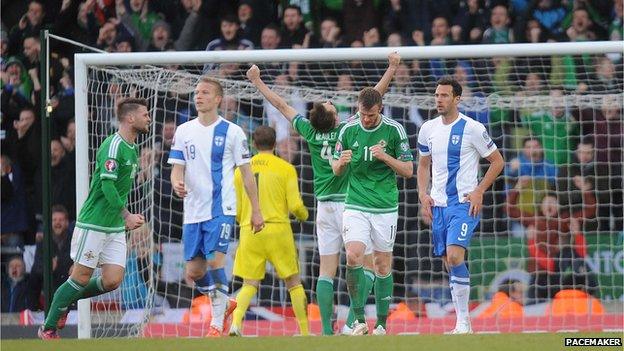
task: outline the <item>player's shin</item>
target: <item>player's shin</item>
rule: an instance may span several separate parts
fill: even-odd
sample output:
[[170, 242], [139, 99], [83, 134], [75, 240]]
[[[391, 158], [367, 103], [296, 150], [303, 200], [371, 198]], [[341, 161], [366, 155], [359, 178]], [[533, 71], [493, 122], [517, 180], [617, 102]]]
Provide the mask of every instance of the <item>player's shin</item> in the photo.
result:
[[468, 304], [470, 291], [470, 279], [468, 270], [464, 261], [458, 265], [450, 267], [450, 282], [451, 292], [456, 303], [456, 314], [458, 323], [468, 320], [469, 314]]
[[381, 325], [385, 330], [386, 326], [386, 322], [388, 315], [389, 307], [392, 300], [393, 284], [393, 277], [391, 271], [387, 276], [376, 276], [374, 286], [375, 284], [375, 297], [377, 317], [377, 321], [376, 326]]
[[300, 331], [300, 335], [309, 335], [309, 328], [307, 314], [307, 298], [303, 286], [300, 284], [289, 289], [290, 298]]
[[67, 278], [69, 279], [57, 289], [54, 295], [53, 300], [44, 325], [44, 329], [56, 329], [58, 320], [62, 314], [66, 311], [69, 305], [79, 299], [83, 292], [84, 287], [77, 283], [71, 278]]
[[[359, 297], [363, 306], [365, 306], [368, 299], [372, 291], [374, 285], [375, 279], [375, 275], [373, 271], [365, 268], [364, 273], [363, 288]], [[350, 327], [355, 319], [355, 316], [353, 312], [353, 305], [351, 305], [349, 311], [345, 325]]]
[[334, 294], [333, 279], [322, 276], [318, 278], [316, 289], [317, 302], [319, 306], [321, 316], [322, 330], [322, 335], [333, 335], [333, 330], [331, 320], [333, 315], [334, 303]]
[[[237, 306], [233, 313], [232, 329], [240, 331], [242, 330], [242, 322], [246, 312], [249, 306], [251, 301], [257, 292], [257, 288], [255, 286], [247, 284], [243, 284], [241, 288], [236, 297]], [[228, 330], [223, 332], [229, 332]]]
[[362, 322], [365, 320], [364, 311], [364, 305], [361, 298], [361, 292], [364, 288], [364, 270], [362, 266], [352, 267], [347, 265], [346, 276], [347, 286], [352, 308], [354, 315], [355, 319]]
[[229, 288], [227, 279], [223, 268], [219, 268], [208, 271], [214, 283], [214, 288], [210, 289], [210, 293], [212, 308], [212, 315], [211, 326], [215, 327], [221, 330], [223, 327], [223, 323], [225, 312], [227, 307]]

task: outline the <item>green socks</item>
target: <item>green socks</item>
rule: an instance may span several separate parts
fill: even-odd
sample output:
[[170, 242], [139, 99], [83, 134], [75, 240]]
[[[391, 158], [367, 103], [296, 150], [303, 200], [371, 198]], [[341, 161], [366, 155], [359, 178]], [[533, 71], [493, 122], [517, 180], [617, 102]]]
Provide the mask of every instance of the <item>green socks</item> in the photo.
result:
[[362, 266], [353, 267], [347, 266], [346, 272], [346, 276], [347, 286], [351, 304], [351, 308], [354, 314], [354, 318], [359, 321], [365, 321], [364, 312], [364, 305], [361, 298], [361, 295], [364, 288], [364, 278], [365, 280], [364, 270]]
[[66, 311], [69, 305], [80, 298], [85, 288], [70, 278], [60, 286], [55, 292], [44, 326], [45, 329], [56, 329], [58, 321], [62, 313]]
[[[375, 275], [373, 271], [364, 268], [364, 277], [362, 293], [360, 296], [362, 302], [362, 306], [364, 306], [370, 294], [374, 284], [375, 279]], [[351, 305], [349, 311], [346, 322], [345, 324], [350, 327], [355, 319], [353, 309], [353, 305]]]
[[392, 301], [393, 285], [393, 277], [391, 272], [387, 276], [383, 277], [377, 276], [374, 283], [375, 289], [375, 297], [377, 317], [377, 321], [376, 326], [380, 325], [384, 328], [386, 328], [386, 322], [388, 315], [389, 306]]
[[334, 309], [334, 294], [333, 279], [322, 276], [318, 278], [316, 289], [316, 296], [321, 316], [322, 330], [322, 335], [333, 335], [333, 330], [331, 321]]
[[106, 292], [103, 286], [101, 276], [97, 277], [95, 277], [91, 278], [85, 287], [79, 299], [88, 298], [100, 295]]

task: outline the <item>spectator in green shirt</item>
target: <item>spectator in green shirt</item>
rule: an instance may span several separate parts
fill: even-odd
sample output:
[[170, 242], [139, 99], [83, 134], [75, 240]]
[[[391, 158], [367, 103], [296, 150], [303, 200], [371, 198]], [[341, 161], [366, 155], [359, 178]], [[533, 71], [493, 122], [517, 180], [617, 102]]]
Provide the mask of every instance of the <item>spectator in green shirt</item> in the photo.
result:
[[540, 138], [544, 149], [546, 161], [547, 160], [559, 166], [570, 162], [571, 158], [571, 152], [575, 149], [579, 136], [579, 129], [578, 122], [574, 120], [570, 112], [566, 108], [562, 89], [554, 89], [550, 91], [550, 111], [539, 110], [533, 113], [521, 115], [524, 123], [529, 129], [533, 136]]

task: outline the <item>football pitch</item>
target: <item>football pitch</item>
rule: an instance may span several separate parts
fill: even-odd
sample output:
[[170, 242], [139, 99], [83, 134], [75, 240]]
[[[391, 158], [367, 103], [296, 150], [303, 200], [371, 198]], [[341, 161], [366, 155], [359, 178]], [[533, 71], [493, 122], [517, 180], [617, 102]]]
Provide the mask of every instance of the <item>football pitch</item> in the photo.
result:
[[[297, 351], [320, 350], [360, 351], [365, 350], [411, 350], [433, 350], [462, 351], [501, 350], [506, 351], [525, 350], [591, 350], [597, 347], [564, 347], [564, 337], [622, 337], [622, 333], [532, 333], [530, 334], [485, 334], [463, 335], [405, 335], [349, 337], [345, 336], [323, 337], [254, 337], [209, 339], [205, 338], [125, 339], [69, 340], [55, 340], [44, 342], [40, 340], [1, 340], [2, 351], [36, 351], [43, 350], [66, 351], [84, 350], [93, 351], [154, 351], [219, 350], [250, 350], [254, 351], [287, 350]], [[622, 347], [608, 347], [600, 346], [599, 350], [622, 350]]]

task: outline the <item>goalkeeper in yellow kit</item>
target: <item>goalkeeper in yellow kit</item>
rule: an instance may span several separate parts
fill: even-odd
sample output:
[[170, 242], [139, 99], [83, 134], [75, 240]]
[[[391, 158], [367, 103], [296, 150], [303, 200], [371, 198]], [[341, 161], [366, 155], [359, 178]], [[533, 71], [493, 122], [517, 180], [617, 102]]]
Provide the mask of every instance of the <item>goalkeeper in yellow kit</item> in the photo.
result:
[[253, 133], [253, 143], [258, 152], [251, 160], [251, 168], [258, 186], [260, 208], [265, 220], [265, 225], [262, 230], [254, 234], [250, 224], [252, 210], [249, 198], [244, 190], [241, 175], [237, 168], [235, 175], [235, 184], [237, 200], [237, 220], [240, 225], [240, 240], [235, 259], [233, 274], [243, 279], [243, 285], [236, 298], [237, 306], [233, 314], [233, 321], [229, 334], [233, 336], [241, 335], [242, 321], [251, 300], [257, 292], [260, 281], [265, 277], [265, 268], [267, 259], [273, 265], [280, 279], [283, 279], [289, 291], [290, 297], [301, 335], [309, 335], [307, 316], [307, 298], [300, 280], [298, 258], [289, 217], [290, 212], [300, 221], [308, 219], [308, 211], [303, 203], [298, 186], [297, 174], [294, 166], [274, 155], [276, 136], [274, 128], [260, 125]]

